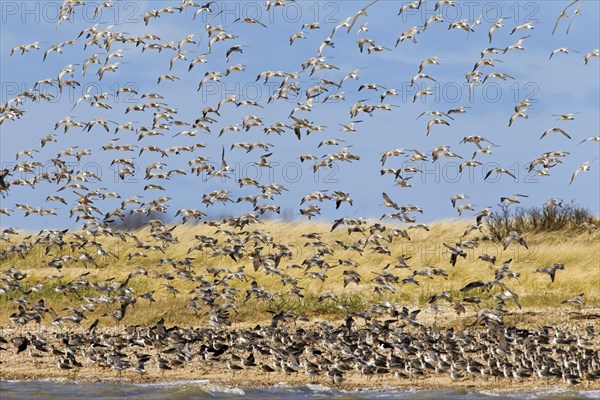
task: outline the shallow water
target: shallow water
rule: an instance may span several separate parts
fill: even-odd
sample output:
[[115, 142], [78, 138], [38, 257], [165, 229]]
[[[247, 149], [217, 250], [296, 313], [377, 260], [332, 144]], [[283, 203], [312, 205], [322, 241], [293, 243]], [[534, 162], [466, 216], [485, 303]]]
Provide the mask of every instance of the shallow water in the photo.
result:
[[280, 385], [267, 389], [229, 387], [204, 381], [150, 384], [93, 383], [64, 382], [52, 380], [43, 380], [39, 381], [0, 381], [0, 396], [1, 400], [70, 399], [131, 399], [147, 400], [222, 399], [329, 399], [418, 399], [422, 400], [433, 399], [499, 400], [504, 399], [556, 400], [567, 399], [600, 399], [600, 391], [579, 392], [561, 388], [534, 388], [488, 391], [480, 391], [462, 388], [449, 388], [436, 390], [390, 391], [380, 390], [349, 392], [318, 385], [311, 385], [295, 387]]

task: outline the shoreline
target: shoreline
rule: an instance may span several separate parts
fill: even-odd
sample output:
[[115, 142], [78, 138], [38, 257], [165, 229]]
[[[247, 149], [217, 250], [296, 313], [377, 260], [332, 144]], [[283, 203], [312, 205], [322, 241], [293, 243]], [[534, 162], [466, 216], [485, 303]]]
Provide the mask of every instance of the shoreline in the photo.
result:
[[[315, 390], [337, 390], [351, 392], [400, 392], [429, 391], [449, 389], [457, 390], [490, 391], [495, 393], [514, 392], [534, 389], [582, 392], [591, 391], [600, 391], [600, 381], [587, 381], [573, 385], [569, 385], [558, 379], [531, 379], [525, 380], [513, 379], [509, 382], [497, 381], [478, 378], [455, 380], [445, 377], [432, 377], [416, 380], [393, 378], [378, 378], [368, 379], [357, 374], [347, 377], [346, 381], [340, 384], [334, 384], [329, 380], [316, 380], [312, 382], [303, 376], [291, 377], [281, 373], [268, 377], [251, 371], [234, 375], [226, 371], [201, 376], [194, 379], [188, 378], [182, 376], [165, 378], [159, 375], [141, 378], [133, 375], [120, 377], [96, 374], [92, 375], [78, 374], [68, 377], [43, 373], [37, 374], [30, 374], [23, 372], [12, 371], [7, 374], [0, 374], [0, 382], [50, 382], [62, 384], [107, 384], [130, 385], [167, 386], [206, 386], [210, 388], [214, 386], [229, 389], [279, 389], [304, 387]], [[182, 370], [181, 375], [193, 372]]]

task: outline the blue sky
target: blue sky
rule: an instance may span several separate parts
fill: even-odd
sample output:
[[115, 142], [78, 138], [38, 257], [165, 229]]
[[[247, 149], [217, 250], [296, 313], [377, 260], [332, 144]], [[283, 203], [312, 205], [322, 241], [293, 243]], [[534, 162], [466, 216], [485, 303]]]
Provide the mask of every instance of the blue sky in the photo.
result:
[[[164, 194], [171, 196], [169, 215], [181, 208], [199, 208], [214, 217], [251, 211], [249, 203], [206, 208], [201, 204], [202, 194], [222, 188], [230, 189], [233, 198], [260, 193], [253, 187], [240, 188], [235, 179], [246, 175], [265, 183], [280, 183], [290, 190], [273, 202], [298, 219], [299, 201], [305, 194], [317, 190], [345, 190], [354, 200], [354, 207], [344, 203], [337, 211], [333, 202], [320, 203], [323, 218], [332, 219], [347, 216], [378, 217], [390, 210], [382, 206], [381, 192], [386, 192], [399, 204], [417, 204], [425, 210], [419, 221], [458, 217], [449, 200], [452, 195], [466, 192], [477, 209], [498, 204], [500, 197], [520, 193], [529, 195], [522, 205], [539, 205], [551, 197], [574, 200], [600, 214], [598, 159], [569, 186], [570, 175], [582, 162], [599, 157], [600, 144], [593, 141], [578, 145], [582, 139], [600, 134], [600, 69], [597, 57], [584, 66], [583, 55], [600, 47], [599, 2], [585, 1], [567, 36], [568, 20], [562, 21], [553, 36], [554, 21], [568, 1], [514, 2], [457, 2], [457, 7], [441, 7], [445, 22], [431, 25], [417, 36], [417, 45], [407, 40], [395, 47], [396, 38], [409, 27], [420, 26], [432, 15], [435, 2], [427, 1], [419, 12], [396, 16], [402, 2], [382, 0], [367, 11], [369, 17], [361, 17], [351, 33], [341, 28], [332, 39], [335, 45], [322, 53], [340, 70], [318, 72], [312, 77], [301, 71], [299, 81], [303, 91], [316, 83], [315, 77], [337, 81], [358, 67], [360, 79], [345, 82], [346, 102], [316, 104], [311, 112], [300, 111], [295, 115], [328, 127], [298, 141], [292, 133], [265, 135], [260, 128], [217, 136], [220, 128], [241, 122], [244, 115], [253, 114], [263, 118], [266, 127], [276, 121], [289, 122], [289, 112], [306, 97], [266, 104], [274, 88], [254, 81], [259, 72], [270, 70], [300, 73], [300, 64], [316, 54], [318, 47], [336, 24], [357, 12], [367, 1], [332, 2], [300, 1], [267, 13], [262, 2], [216, 2], [215, 9], [225, 11], [214, 20], [239, 38], [215, 44], [206, 64], [198, 64], [188, 73], [188, 62], [177, 60], [171, 72], [168, 64], [175, 51], [141, 51], [141, 46], [115, 43], [111, 50], [126, 49], [118, 70], [98, 81], [94, 64], [84, 78], [78, 66], [74, 78], [83, 86], [64, 91], [53, 102], [24, 103], [25, 117], [0, 124], [1, 164], [12, 170], [18, 150], [36, 148], [35, 159], [45, 165], [61, 150], [75, 146], [93, 151], [73, 168], [100, 171], [103, 181], [89, 184], [90, 189], [101, 187], [125, 196], [143, 195], [146, 202]], [[148, 10], [176, 5], [180, 2], [118, 2], [92, 19], [95, 3], [87, 3], [73, 17], [56, 28], [56, 3], [2, 1], [0, 44], [1, 104], [41, 79], [56, 77], [63, 66], [80, 63], [92, 54], [106, 51], [93, 46], [83, 51], [84, 38], [42, 62], [43, 52], [51, 45], [77, 37], [80, 31], [96, 22], [132, 37], [148, 32], [160, 36], [160, 43], [178, 41], [193, 32], [200, 43], [184, 45], [188, 60], [208, 51], [202, 16], [192, 20], [193, 11], [163, 15], [144, 26], [141, 16]], [[224, 106], [211, 134], [200, 133], [194, 138], [173, 135], [184, 129], [173, 127], [162, 136], [142, 139], [130, 132], [113, 134], [95, 126], [89, 133], [77, 128], [53, 131], [56, 121], [70, 115], [80, 122], [98, 118], [150, 126], [151, 111], [123, 114], [126, 107], [147, 101], [140, 94], [158, 92], [169, 106], [178, 110], [176, 119], [193, 122], [207, 105], [214, 106], [224, 97], [235, 94], [238, 98], [256, 100], [266, 108]], [[472, 143], [458, 144], [464, 136], [481, 135], [498, 145], [492, 155], [476, 157], [485, 164], [459, 176], [456, 168], [462, 160], [449, 159], [417, 164], [424, 172], [411, 178], [412, 188], [394, 187], [391, 175], [381, 176], [379, 159], [384, 151], [400, 147], [430, 153], [433, 146], [448, 145], [468, 161], [476, 148]], [[0, 207], [12, 208], [18, 203], [57, 210], [58, 217], [24, 216], [16, 209], [10, 217], [1, 216], [1, 225], [28, 228], [76, 226], [68, 217], [68, 207], [45, 201], [59, 186], [42, 182], [34, 189], [14, 185]], [[227, 149], [227, 158], [236, 170], [233, 180], [202, 179], [190, 174], [156, 182], [168, 191], [144, 191], [143, 168], [154, 161], [165, 161], [168, 169], [187, 168], [188, 160], [201, 155], [219, 163], [222, 145]], [[487, 56], [501, 61], [481, 72], [505, 72], [515, 80], [493, 80], [475, 87], [473, 100], [469, 98], [465, 77], [487, 46], [503, 48], [530, 34], [523, 50]], [[376, 111], [373, 116], [358, 115], [357, 133], [340, 132], [338, 124], [350, 122], [349, 106], [359, 99], [378, 104], [380, 92], [357, 89], [366, 82], [397, 89], [401, 95], [384, 100], [397, 106], [391, 111]], [[161, 160], [157, 153], [131, 154], [101, 151], [99, 147], [118, 137], [118, 144], [173, 146], [202, 142], [208, 147]], [[339, 151], [342, 146], [316, 148], [320, 141], [336, 138], [361, 158], [359, 162], [335, 164], [334, 169], [312, 174], [312, 162], [300, 163], [299, 155], [312, 154], [318, 157]], [[523, 168], [544, 152], [560, 150], [571, 153], [544, 178], [530, 174]], [[272, 142], [272, 170], [258, 169], [252, 164], [264, 153], [259, 149], [247, 154], [241, 149], [228, 150], [233, 142]], [[435, 125], [428, 137], [424, 135], [429, 117], [415, 118], [425, 110], [445, 111], [462, 106], [471, 107], [447, 126]], [[82, 102], [71, 112], [74, 103], [91, 83], [100, 91], [109, 93], [112, 110], [100, 110]], [[134, 157], [141, 170], [133, 180], [117, 181], [109, 164], [116, 157]], [[246, 72], [236, 72], [199, 92], [195, 90], [206, 71], [225, 71], [231, 64], [246, 64]], [[422, 80], [414, 89], [408, 86], [422, 59], [438, 55], [440, 65], [429, 65], [423, 70], [439, 83]], [[534, 101], [528, 120], [518, 119], [512, 127], [506, 126], [516, 103], [527, 97]], [[369, 38], [392, 50], [376, 53], [358, 52], [357, 38]], [[507, 176], [484, 181], [485, 170], [497, 164], [516, 173], [517, 181]], [[472, 33], [447, 28], [452, 21], [482, 18]], [[18, 44], [40, 41], [41, 50], [9, 57], [11, 49]], [[307, 23], [319, 20], [321, 29], [303, 29], [307, 38], [289, 45], [289, 37]], [[499, 16], [506, 17], [505, 27], [495, 31], [492, 45], [488, 43], [487, 30]], [[117, 88], [134, 84], [140, 95], [113, 97]], [[243, 54], [233, 54], [230, 64], [225, 61], [226, 49], [239, 43], [246, 46]], [[429, 86], [436, 94], [413, 103], [414, 92]], [[574, 139], [554, 133], [539, 141], [541, 134], [553, 126], [566, 130]], [[239, 16], [257, 18], [269, 27], [233, 22]], [[401, 168], [408, 159], [404, 155], [390, 159], [385, 167]], [[49, 143], [40, 150], [40, 137], [54, 132], [59, 143]], [[514, 26], [532, 21], [536, 29], [509, 34]], [[107, 200], [98, 204], [103, 212], [116, 208], [121, 200]], [[559, 54], [548, 60], [551, 51], [565, 46], [581, 53]], [[169, 72], [181, 80], [156, 84], [158, 76]], [[574, 121], [557, 121], [553, 114], [577, 113]], [[67, 202], [73, 202], [78, 196], [63, 190]], [[360, 25], [368, 21], [368, 32], [355, 33]], [[49, 93], [58, 94], [55, 88], [47, 88]]]

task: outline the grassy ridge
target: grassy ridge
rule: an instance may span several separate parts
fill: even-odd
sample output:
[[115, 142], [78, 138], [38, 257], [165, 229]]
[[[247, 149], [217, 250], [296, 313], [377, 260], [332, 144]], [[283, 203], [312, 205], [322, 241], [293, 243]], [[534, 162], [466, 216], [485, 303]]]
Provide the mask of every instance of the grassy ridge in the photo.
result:
[[[520, 273], [520, 279], [505, 279], [505, 284], [518, 294], [524, 310], [565, 306], [560, 302], [582, 292], [587, 306], [600, 306], [600, 249], [598, 233], [590, 234], [581, 229], [546, 233], [523, 234], [530, 250], [513, 243], [504, 252], [500, 243], [482, 241], [477, 248], [467, 250], [467, 259], [460, 258], [454, 267], [449, 264], [449, 253], [443, 244], [455, 244], [470, 223], [463, 221], [440, 221], [430, 225], [430, 230], [408, 229], [411, 240], [395, 238], [392, 243], [380, 240], [392, 252], [390, 256], [373, 251], [374, 244], [367, 244], [362, 255], [353, 250], [345, 250], [333, 243], [336, 239], [350, 244], [369, 236], [356, 232], [349, 234], [345, 225], [330, 233], [330, 225], [321, 223], [269, 221], [247, 227], [246, 231], [256, 229], [271, 234], [275, 243], [289, 245], [293, 256], [281, 260], [279, 269], [283, 274], [295, 278], [303, 289], [304, 299], [289, 295], [290, 285], [284, 285], [280, 276], [266, 273], [263, 269], [254, 272], [251, 260], [246, 257], [237, 262], [225, 255], [212, 256], [213, 250], [187, 252], [189, 248], [199, 242], [193, 236], [205, 234], [219, 239], [218, 247], [223, 246], [227, 236], [208, 225], [177, 226], [173, 232], [179, 242], [168, 246], [165, 253], [136, 249], [134, 240], [124, 242], [117, 238], [98, 237], [103, 247], [120, 257], [94, 255], [98, 265], [85, 268], [78, 262], [59, 270], [46, 266], [47, 260], [60, 255], [79, 255], [78, 250], [72, 253], [68, 247], [53, 249], [50, 255], [45, 255], [45, 247], [38, 245], [23, 259], [14, 254], [2, 262], [3, 271], [11, 267], [28, 275], [21, 283], [25, 287], [42, 284], [41, 291], [30, 293], [30, 302], [44, 297], [47, 307], [52, 307], [60, 314], [65, 307], [76, 307], [83, 302], [76, 294], [56, 293], [55, 288], [89, 271], [86, 281], [99, 282], [111, 279], [122, 283], [133, 269], [142, 268], [148, 270], [148, 276], [136, 276], [128, 282], [136, 297], [147, 291], [154, 291], [155, 302], [150, 307], [147, 300], [139, 298], [122, 323], [129, 325], [151, 323], [162, 317], [170, 324], [197, 325], [206, 320], [207, 307], [201, 305], [201, 312], [196, 312], [186, 307], [198, 283], [176, 277], [172, 280], [163, 279], [157, 274], [177, 270], [169, 264], [160, 264], [161, 257], [180, 260], [188, 256], [194, 258], [191, 269], [194, 275], [202, 274], [209, 281], [216, 279], [206, 268], [225, 268], [233, 272], [243, 265], [249, 278], [246, 282], [235, 279], [228, 281], [229, 286], [239, 289], [236, 312], [232, 312], [232, 321], [249, 322], [270, 318], [270, 311], [292, 310], [296, 313], [332, 318], [345, 315], [340, 305], [345, 305], [354, 311], [361, 311], [374, 301], [393, 301], [402, 305], [424, 307], [430, 295], [447, 290], [455, 300], [470, 295], [480, 296], [483, 306], [494, 303], [486, 298], [499, 290], [481, 294], [478, 290], [466, 294], [459, 291], [468, 282], [479, 280], [488, 281], [494, 279], [494, 272], [506, 259], [513, 258], [510, 269]], [[398, 283], [394, 285], [395, 293], [376, 293], [373, 281], [388, 263], [390, 271], [401, 280], [426, 266], [445, 269], [449, 278], [416, 276], [419, 285]], [[287, 268], [293, 264], [299, 264], [316, 253], [316, 247], [306, 244], [315, 241], [300, 236], [310, 232], [321, 233], [321, 240], [336, 252], [322, 257], [335, 267], [325, 270], [325, 281], [310, 276], [320, 268]], [[8, 316], [18, 308], [13, 300], [22, 294], [13, 289], [0, 296], [0, 324], [9, 324]], [[269, 293], [280, 292], [272, 301], [252, 299], [244, 303], [245, 293], [253, 279]], [[548, 275], [534, 272], [557, 262], [563, 263], [566, 269], [557, 271], [556, 281], [552, 284]], [[343, 270], [356, 270], [361, 276], [361, 283], [343, 286]], [[80, 297], [96, 297], [100, 295], [96, 289], [87, 286], [79, 291]], [[133, 232], [140, 240], [155, 243], [149, 234], [149, 228]], [[394, 268], [400, 255], [412, 256], [408, 261], [410, 268]], [[497, 256], [496, 267], [477, 258], [484, 253]], [[95, 317], [115, 309], [116, 305], [98, 305]], [[354, 259], [359, 266], [336, 266], [339, 259]], [[317, 300], [322, 293], [334, 293], [339, 300]], [[147, 256], [128, 259], [127, 254], [142, 250]], [[173, 285], [180, 293], [174, 294], [166, 291], [164, 284]], [[272, 250], [269, 245], [260, 244], [263, 248], [262, 254], [267, 254]], [[246, 255], [254, 248], [254, 243], [246, 243]], [[470, 239], [482, 234], [475, 232], [461, 239]], [[105, 325], [115, 323], [109, 318], [101, 318]], [[448, 303], [440, 302], [441, 309], [451, 309]], [[47, 279], [58, 273], [62, 275], [62, 279]], [[515, 305], [507, 300], [507, 307], [512, 310]], [[11, 236], [13, 244], [21, 239]], [[2, 242], [2, 250], [11, 244]], [[87, 251], [93, 253], [93, 246]]]

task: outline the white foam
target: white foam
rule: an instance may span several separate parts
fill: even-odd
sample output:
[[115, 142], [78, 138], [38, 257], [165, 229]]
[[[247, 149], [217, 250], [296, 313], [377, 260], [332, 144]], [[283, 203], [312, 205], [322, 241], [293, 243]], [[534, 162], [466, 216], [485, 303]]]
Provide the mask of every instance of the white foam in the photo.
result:
[[136, 383], [133, 385], [140, 386], [154, 386], [158, 387], [171, 386], [200, 386], [205, 385], [211, 382], [208, 380], [185, 380], [181, 381], [169, 381], [165, 382], [147, 383]]
[[244, 390], [240, 388], [223, 386], [222, 385], [207, 383], [204, 388], [209, 394], [219, 393], [223, 393], [242, 396], [246, 394]]
[[230, 387], [223, 385], [212, 383], [208, 380], [185, 380], [183, 381], [161, 382], [155, 383], [141, 384], [137, 383], [136, 386], [155, 387], [180, 387], [191, 386], [200, 388], [209, 394], [229, 394], [242, 396], [245, 395], [245, 391], [243, 389], [235, 387]]
[[590, 397], [588, 398], [596, 399], [600, 398], [600, 390], [594, 390], [590, 391], [586, 391], [576, 392], [579, 394], [585, 397]]
[[312, 391], [325, 392], [329, 392], [334, 391], [336, 390], [332, 388], [322, 384], [307, 384], [306, 387], [307, 388]]
[[595, 399], [600, 398], [600, 391], [576, 391], [568, 387], [558, 386], [545, 386], [543, 387], [533, 387], [511, 388], [503, 389], [477, 390], [473, 393], [478, 393], [492, 397], [507, 396], [517, 396], [521, 399], [532, 399], [532, 400], [551, 395], [555, 395], [567, 393], [574, 394]]

